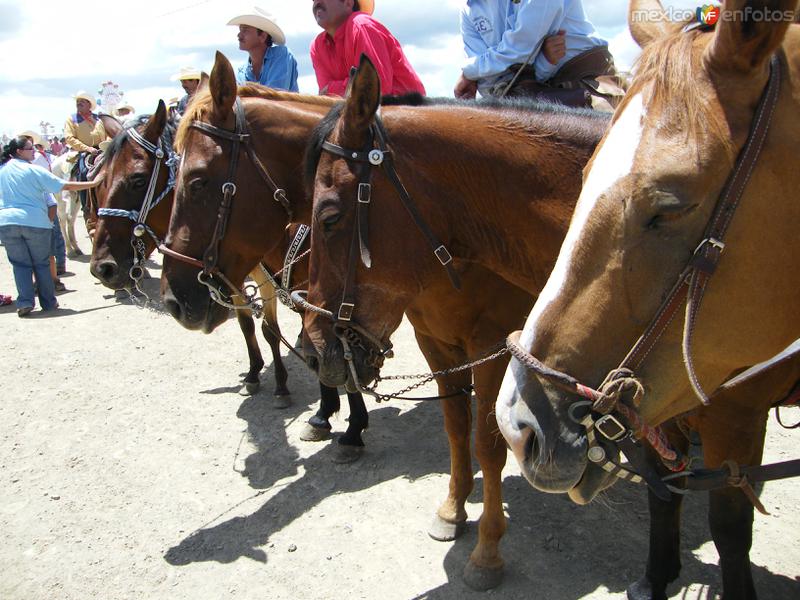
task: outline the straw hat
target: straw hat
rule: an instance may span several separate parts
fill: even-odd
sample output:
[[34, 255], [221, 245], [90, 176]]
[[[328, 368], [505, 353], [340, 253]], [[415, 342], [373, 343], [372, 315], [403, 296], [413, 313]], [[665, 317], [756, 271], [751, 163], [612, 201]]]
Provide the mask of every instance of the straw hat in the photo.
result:
[[77, 101], [79, 99], [84, 99], [90, 102], [90, 110], [94, 111], [97, 105], [95, 100], [93, 96], [87, 92], [82, 90], [76, 93], [72, 98]]
[[41, 136], [33, 131], [28, 130], [18, 133], [16, 137], [27, 137], [32, 139], [34, 145], [44, 145]]
[[117, 105], [116, 112], [118, 116], [120, 111], [126, 109], [131, 113], [135, 113], [135, 111], [134, 107], [129, 104], [125, 103], [122, 104], [118, 106]]
[[374, 11], [374, 4], [375, 4], [374, 0], [359, 0], [360, 10], [370, 15], [372, 15]]
[[171, 81], [194, 80], [194, 79], [201, 80], [201, 70], [194, 67], [181, 67], [179, 72], [171, 76]]
[[274, 43], [280, 45], [284, 45], [286, 41], [284, 33], [278, 25], [274, 16], [259, 7], [255, 6], [252, 12], [235, 17], [228, 22], [227, 25], [247, 25], [264, 31], [271, 36]]

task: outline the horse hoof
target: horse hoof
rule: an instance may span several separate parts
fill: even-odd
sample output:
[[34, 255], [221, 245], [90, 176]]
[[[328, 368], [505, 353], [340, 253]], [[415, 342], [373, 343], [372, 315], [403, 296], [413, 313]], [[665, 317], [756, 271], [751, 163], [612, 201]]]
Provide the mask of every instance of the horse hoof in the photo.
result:
[[274, 395], [273, 400], [272, 407], [278, 409], [283, 409], [288, 408], [292, 403], [291, 395], [285, 394], [283, 395]]
[[255, 394], [259, 391], [260, 387], [260, 382], [256, 381], [257, 382], [244, 382], [243, 387], [238, 391], [239, 395], [246, 396], [250, 396]]
[[645, 576], [629, 586], [626, 591], [627, 600], [666, 600], [667, 598], [666, 593], [658, 594], [654, 592], [652, 584], [646, 576]]
[[466, 521], [461, 521], [453, 523], [442, 518], [438, 515], [436, 515], [433, 522], [430, 527], [428, 533], [431, 538], [438, 541], [450, 541], [454, 540], [462, 535], [466, 526]]
[[476, 565], [469, 561], [465, 567], [463, 573], [463, 578], [466, 584], [471, 588], [478, 591], [486, 591], [497, 587], [503, 581], [504, 570], [502, 565], [495, 568], [481, 567]]
[[352, 463], [360, 459], [364, 452], [364, 446], [353, 446], [340, 444], [336, 444], [333, 452], [332, 461], [338, 464], [345, 464]]
[[330, 429], [315, 427], [309, 423], [307, 423], [301, 433], [299, 438], [303, 441], [312, 442], [324, 441], [331, 437], [331, 433]]

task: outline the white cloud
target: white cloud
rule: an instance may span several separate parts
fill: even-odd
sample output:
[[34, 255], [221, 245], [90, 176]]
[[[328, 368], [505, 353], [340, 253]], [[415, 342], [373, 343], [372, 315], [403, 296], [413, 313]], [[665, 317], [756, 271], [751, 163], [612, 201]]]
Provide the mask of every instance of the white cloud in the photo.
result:
[[[316, 93], [317, 87], [308, 56], [308, 43], [320, 31], [311, 14], [311, 0], [258, 0], [230, 2], [215, 0], [177, 0], [177, 5], [158, 0], [141, 0], [131, 3], [85, 0], [79, 5], [61, 0], [38, 0], [34, 3], [0, 0], [0, 54], [5, 58], [0, 63], [0, 133], [37, 128], [40, 121], [51, 121], [59, 130], [74, 107], [71, 96], [77, 89], [98, 90], [101, 82], [112, 79], [126, 92], [125, 98], [141, 112], [152, 112], [160, 96], [166, 99], [183, 93], [168, 77], [181, 67], [190, 65], [210, 71], [214, 50], [219, 49], [238, 67], [246, 58], [236, 45], [236, 29], [225, 25], [229, 19], [257, 4], [271, 11], [277, 18], [300, 65], [300, 91]], [[458, 11], [466, 0], [378, 0], [375, 15], [398, 37], [431, 96], [450, 96], [464, 55], [458, 32]], [[625, 23], [627, 0], [584, 0], [585, 12], [609, 42], [620, 68], [628, 68], [635, 54]], [[693, 0], [674, 0], [671, 4], [692, 8], [699, 3]]]

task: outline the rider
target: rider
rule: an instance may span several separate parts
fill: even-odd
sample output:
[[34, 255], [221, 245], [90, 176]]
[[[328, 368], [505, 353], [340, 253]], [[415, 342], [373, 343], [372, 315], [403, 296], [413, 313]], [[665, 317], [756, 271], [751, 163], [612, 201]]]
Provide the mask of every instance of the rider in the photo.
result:
[[461, 12], [461, 30], [467, 57], [462, 73], [454, 88], [456, 98], [472, 99], [479, 90], [483, 96], [522, 96], [547, 98], [567, 98], [571, 89], [577, 91], [571, 97], [584, 99], [598, 91], [598, 77], [603, 77], [604, 90], [620, 96], [622, 92], [617, 85], [614, 63], [606, 42], [596, 34], [594, 27], [586, 18], [581, 0], [467, 0]]
[[400, 95], [414, 92], [425, 95], [425, 88], [405, 55], [399, 42], [386, 27], [371, 16], [374, 10], [374, 0], [313, 0], [312, 10], [317, 23], [324, 31], [315, 38], [310, 49], [311, 58], [321, 94], [344, 96], [348, 81], [350, 69], [358, 66], [361, 54], [366, 54], [375, 66], [381, 82], [381, 90], [384, 95]]
[[171, 77], [172, 81], [179, 81], [186, 94], [178, 101], [176, 108], [178, 115], [182, 115], [199, 87], [202, 76], [202, 71], [193, 67], [182, 67], [179, 72]]
[[285, 35], [271, 14], [258, 7], [254, 7], [253, 12], [237, 16], [229, 21], [227, 25], [239, 26], [238, 36], [239, 48], [249, 53], [248, 62], [240, 68], [237, 74], [237, 83], [242, 84], [252, 82], [271, 87], [275, 89], [298, 92], [298, 69], [296, 60], [286, 45]]
[[[97, 114], [92, 112], [96, 107], [96, 102], [93, 96], [85, 91], [79, 91], [74, 97], [77, 112], [67, 119], [64, 128], [66, 144], [71, 150], [71, 155], [67, 160], [76, 164], [77, 172], [77, 181], [86, 181], [88, 169], [86, 161], [87, 156], [97, 156], [101, 151], [99, 147], [100, 143], [106, 139], [107, 135], [102, 122]], [[88, 231], [93, 229], [93, 220], [88, 213], [86, 208], [87, 196], [85, 191], [80, 191], [79, 195]]]

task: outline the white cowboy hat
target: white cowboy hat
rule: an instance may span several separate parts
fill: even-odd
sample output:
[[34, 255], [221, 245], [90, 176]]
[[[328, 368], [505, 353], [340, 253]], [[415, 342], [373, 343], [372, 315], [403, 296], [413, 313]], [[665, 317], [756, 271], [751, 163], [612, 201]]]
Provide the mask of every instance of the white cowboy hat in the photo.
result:
[[374, 0], [359, 0], [360, 11], [372, 15], [374, 11], [374, 4], [375, 4]]
[[72, 98], [77, 101], [79, 99], [84, 99], [90, 102], [90, 110], [94, 111], [97, 105], [95, 100], [92, 95], [85, 91], [81, 90], [76, 93]]
[[27, 137], [32, 139], [34, 145], [44, 145], [42, 139], [40, 135], [30, 130], [25, 131], [21, 132], [15, 137]]
[[201, 70], [193, 67], [181, 67], [179, 72], [171, 76], [170, 80], [175, 81], [201, 79]]
[[278, 25], [274, 16], [259, 7], [255, 6], [252, 12], [235, 17], [228, 22], [227, 25], [247, 25], [264, 31], [271, 36], [274, 43], [280, 45], [284, 45], [286, 41], [284, 33]]
[[124, 103], [116, 107], [115, 111], [118, 115], [120, 110], [127, 109], [131, 112], [129, 113], [135, 113], [135, 111], [134, 107], [129, 104], [125, 103]]

